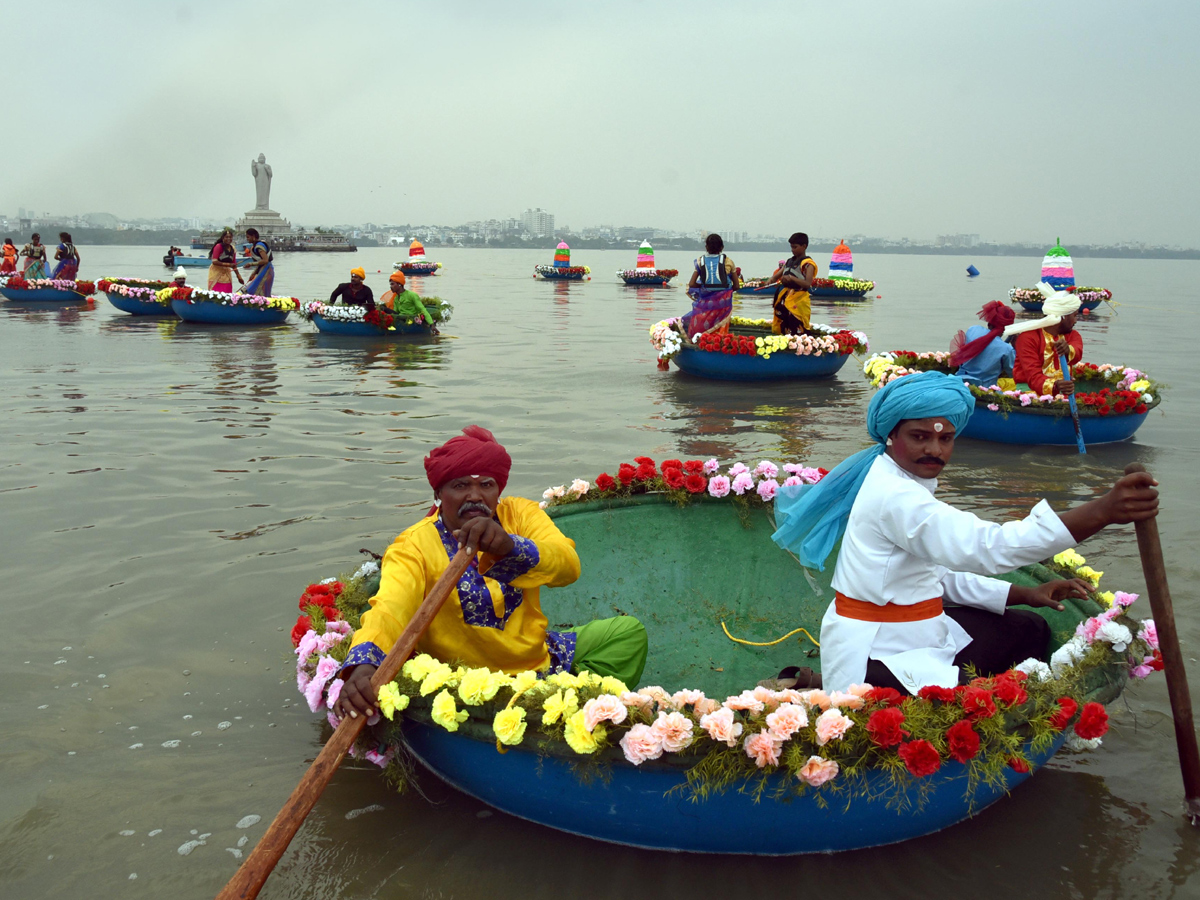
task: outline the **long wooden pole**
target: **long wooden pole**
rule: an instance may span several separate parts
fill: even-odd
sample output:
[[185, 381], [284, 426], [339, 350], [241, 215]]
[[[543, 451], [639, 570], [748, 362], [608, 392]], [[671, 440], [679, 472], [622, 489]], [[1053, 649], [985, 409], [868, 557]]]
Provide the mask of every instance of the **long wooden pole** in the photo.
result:
[[[1086, 446], [1082, 435], [1076, 399], [1073, 391], [1069, 396], [1069, 406], [1076, 436], [1078, 452], [1086, 455]], [[1065, 380], [1073, 384], [1073, 378], [1066, 353], [1059, 357], [1061, 369]]]
[[[1136, 523], [1135, 527], [1143, 571], [1148, 590], [1150, 605], [1158, 636], [1174, 724], [1185, 797], [1185, 814], [1193, 826], [1200, 826], [1200, 758], [1189, 690], [1173, 612], [1173, 605], [1168, 585], [1157, 523], [1154, 518]], [[1140, 463], [1132, 463], [1124, 470], [1128, 474], [1146, 471]]]
[[[251, 900], [256, 897], [303, 822], [332, 778], [345, 755], [365, 726], [366, 717], [360, 715], [343, 719], [250, 855], [219, 894], [216, 900]], [[450, 592], [471, 562], [476, 548], [460, 547], [400, 637], [372, 677], [371, 684], [376, 689], [393, 680], [446, 600]]]

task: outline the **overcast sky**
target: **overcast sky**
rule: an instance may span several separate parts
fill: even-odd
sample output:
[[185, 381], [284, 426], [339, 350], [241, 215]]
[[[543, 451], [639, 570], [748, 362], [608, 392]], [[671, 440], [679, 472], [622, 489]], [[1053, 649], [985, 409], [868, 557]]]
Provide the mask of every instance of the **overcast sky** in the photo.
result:
[[1200, 52], [1200, 4], [1194, 2], [748, 2], [324, 2], [125, 0], [34, 2], [19, 8], [0, 60], [6, 86], [0, 211], [108, 212], [124, 217], [179, 215], [234, 218], [255, 204], [249, 161], [263, 151], [275, 171], [271, 206], [296, 223], [375, 222], [444, 223], [515, 216], [536, 205], [555, 213], [559, 225], [624, 224], [670, 228], [923, 237], [966, 231], [996, 241], [1147, 242], [1200, 247]]

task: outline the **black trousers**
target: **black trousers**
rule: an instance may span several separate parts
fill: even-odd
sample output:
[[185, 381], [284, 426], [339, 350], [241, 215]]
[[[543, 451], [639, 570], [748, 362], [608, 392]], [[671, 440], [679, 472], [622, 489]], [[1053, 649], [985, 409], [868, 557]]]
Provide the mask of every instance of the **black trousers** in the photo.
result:
[[[989, 676], [1003, 672], [1030, 657], [1044, 659], [1051, 635], [1051, 630], [1046, 620], [1032, 611], [1008, 608], [1003, 615], [997, 615], [982, 609], [967, 607], [947, 607], [944, 613], [958, 623], [972, 638], [971, 643], [955, 657], [955, 664], [960, 667], [961, 680], [966, 680], [966, 666], [973, 666], [978, 676]], [[903, 693], [907, 691], [887, 666], [878, 660], [870, 659], [867, 664], [866, 681], [875, 687], [891, 687]]]

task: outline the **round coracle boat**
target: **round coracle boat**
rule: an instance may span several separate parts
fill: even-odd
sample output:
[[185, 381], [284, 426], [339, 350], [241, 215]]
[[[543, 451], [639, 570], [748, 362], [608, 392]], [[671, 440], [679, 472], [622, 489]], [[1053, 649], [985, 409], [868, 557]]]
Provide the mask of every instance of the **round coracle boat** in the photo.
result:
[[661, 286], [666, 285], [679, 274], [677, 269], [660, 269], [637, 268], [618, 271], [618, 275], [626, 285], [635, 286]]
[[[1077, 287], [1072, 285], [1065, 288], [1067, 292], [1074, 294], [1081, 302], [1081, 311], [1090, 312], [1094, 310], [1103, 302], [1111, 300], [1112, 292], [1108, 289], [1096, 287]], [[1026, 311], [1041, 314], [1043, 310], [1043, 296], [1037, 288], [1020, 288], [1014, 287], [1009, 291], [1010, 301], [1017, 303]]]
[[873, 290], [875, 286], [874, 281], [849, 278], [815, 278], [809, 292], [810, 296], [814, 298], [844, 299], [851, 300], [863, 299], [869, 291]]
[[272, 297], [201, 290], [188, 287], [168, 287], [156, 293], [160, 302], [166, 304], [184, 321], [205, 324], [240, 325], [272, 325], [285, 323], [289, 312], [295, 311], [299, 306], [297, 298], [283, 297]]
[[[717, 462], [638, 459], [610, 474], [547, 489], [544, 502], [559, 528], [576, 543], [583, 574], [575, 584], [553, 590], [551, 629], [620, 613], [638, 616], [649, 632], [649, 657], [641, 688], [587, 672], [513, 676], [416, 655], [380, 694], [381, 717], [366, 729], [354, 753], [383, 767], [388, 783], [404, 786], [414, 774], [413, 759], [455, 788], [511, 815], [602, 841], [670, 851], [782, 855], [848, 850], [898, 842], [940, 830], [977, 813], [1023, 782], [1061, 748], [1094, 749], [1109, 726], [1103, 705], [1118, 697], [1128, 679], [1162, 668], [1154, 626], [1130, 615], [1136, 595], [1098, 592], [1100, 576], [1073, 550], [1005, 577], [1029, 587], [1054, 578], [1085, 577], [1096, 589], [1087, 600], [1066, 600], [1065, 610], [1039, 609], [1055, 636], [1045, 659], [1029, 659], [1007, 672], [953, 689], [925, 687], [917, 697], [858, 684], [847, 693], [767, 689], [755, 683], [806, 657], [831, 598], [832, 565], [807, 580], [793, 557], [771, 543], [773, 498], [780, 482], [812, 483], [824, 472], [799, 465], [718, 466]], [[348, 574], [308, 586], [300, 600], [301, 616], [292, 633], [299, 687], [313, 711], [328, 714], [328, 689], [380, 579], [373, 561]], [[726, 564], [697, 566], [698, 558]]]
[[10, 300], [25, 302], [54, 302], [71, 301], [88, 302], [88, 298], [96, 292], [96, 286], [94, 282], [79, 280], [55, 279], [36, 279], [28, 280], [19, 274], [11, 274], [6, 277], [0, 276], [0, 295]]
[[137, 316], [175, 316], [170, 306], [159, 301], [158, 292], [173, 285], [168, 281], [130, 278], [102, 278], [96, 284], [99, 291], [103, 292], [111, 305], [118, 310]]
[[442, 268], [442, 264], [438, 262], [421, 261], [415, 262], [403, 262], [395, 265], [393, 270], [402, 272], [407, 276], [430, 276], [434, 275]]
[[767, 278], [761, 278], [757, 279], [750, 279], [743, 281], [742, 287], [736, 289], [735, 293], [740, 295], [749, 296], [768, 296], [773, 297], [777, 290], [778, 284], [767, 284]]
[[539, 264], [534, 267], [535, 277], [547, 280], [556, 280], [575, 281], [590, 280], [590, 268], [586, 266], [557, 266], [550, 264]]
[[651, 345], [658, 351], [659, 367], [665, 369], [673, 361], [682, 372], [694, 376], [724, 380], [751, 381], [823, 378], [836, 374], [852, 353], [864, 353], [870, 348], [865, 334], [814, 323], [810, 335], [773, 335], [770, 320], [735, 317], [730, 318], [727, 334], [700, 334], [694, 342], [687, 339], [681, 317], [657, 322], [650, 330]]
[[[958, 436], [1008, 444], [1076, 446], [1077, 440], [1068, 400], [1061, 396], [1039, 395], [1022, 385], [981, 387], [968, 385], [976, 400], [976, 407], [968, 423]], [[1082, 362], [1074, 367], [1075, 397], [1082, 437], [1086, 445], [1111, 443], [1130, 439], [1161, 399], [1161, 387], [1139, 370], [1124, 366]], [[933, 370], [954, 374], [947, 352], [916, 353], [909, 351], [891, 351], [871, 356], [864, 365], [864, 372], [875, 387], [912, 372]]]
[[437, 297], [421, 298], [423, 304], [434, 321], [428, 322], [418, 318], [406, 318], [394, 315], [389, 310], [378, 307], [370, 312], [361, 307], [333, 305], [317, 301], [300, 304], [297, 312], [301, 318], [311, 321], [323, 333], [350, 336], [392, 337], [416, 334], [431, 334], [433, 324], [443, 324], [449, 320], [453, 307]]

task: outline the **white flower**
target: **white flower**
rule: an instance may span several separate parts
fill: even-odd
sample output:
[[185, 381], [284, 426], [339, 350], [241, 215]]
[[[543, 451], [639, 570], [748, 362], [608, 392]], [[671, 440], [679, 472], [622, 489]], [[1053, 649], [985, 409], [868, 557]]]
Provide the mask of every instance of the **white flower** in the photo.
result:
[[378, 563], [372, 560], [364, 563], [360, 567], [352, 576], [352, 580], [355, 580], [372, 576], [378, 572], [380, 567]]
[[544, 500], [548, 501], [560, 498], [564, 496], [566, 491], [565, 486], [559, 486], [547, 488], [543, 493]]
[[1102, 744], [1102, 738], [1084, 739], [1078, 736], [1075, 732], [1074, 728], [1071, 728], [1065, 740], [1065, 746], [1069, 749], [1074, 751], [1095, 750]]
[[1114, 621], [1105, 621], [1098, 629], [1096, 633], [1096, 640], [1101, 640], [1111, 644], [1115, 652], [1123, 652], [1132, 641], [1133, 637], [1128, 627]]
[[1053, 675], [1051, 668], [1044, 662], [1038, 659], [1031, 657], [1014, 667], [1016, 671], [1022, 672], [1026, 674], [1031, 682], [1048, 681], [1052, 679]]
[[1080, 660], [1086, 653], [1088, 648], [1086, 640], [1080, 636], [1074, 636], [1051, 655], [1050, 666], [1054, 677], [1061, 677], [1066, 670]]
[[1154, 399], [1153, 395], [1147, 393], [1142, 395], [1142, 401], [1148, 404], [1153, 403]]

